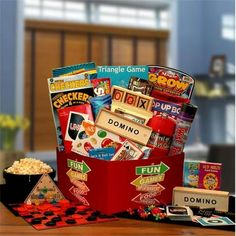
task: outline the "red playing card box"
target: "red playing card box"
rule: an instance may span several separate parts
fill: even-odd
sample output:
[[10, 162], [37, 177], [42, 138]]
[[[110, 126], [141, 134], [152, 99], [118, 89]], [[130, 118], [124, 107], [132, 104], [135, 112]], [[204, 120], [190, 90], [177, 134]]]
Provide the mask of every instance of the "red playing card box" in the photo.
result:
[[201, 161], [199, 168], [199, 182], [198, 184], [199, 188], [214, 190], [220, 190], [221, 184], [221, 174], [222, 164], [220, 163], [202, 162]]
[[60, 123], [62, 135], [64, 140], [65, 151], [68, 153], [71, 152], [72, 144], [72, 139], [71, 141], [67, 140], [64, 139], [66, 138], [68, 131], [68, 120], [70, 117], [70, 112], [72, 112], [86, 114], [88, 115], [88, 119], [92, 121], [93, 121], [93, 117], [91, 108], [90, 104], [84, 104], [80, 105], [74, 106], [58, 109], [58, 115]]
[[[182, 186], [183, 168], [184, 153], [176, 156], [168, 157], [158, 157], [152, 156], [152, 158], [147, 159], [124, 161], [107, 161], [89, 157], [85, 157], [74, 153], [57, 152], [58, 184], [59, 188], [67, 199], [80, 202], [104, 213], [111, 214], [125, 211], [129, 208], [137, 208], [140, 206], [147, 205], [170, 204], [172, 201], [172, 191], [175, 186]], [[81, 182], [81, 189], [73, 184], [75, 179]], [[73, 191], [69, 190], [73, 187]]]

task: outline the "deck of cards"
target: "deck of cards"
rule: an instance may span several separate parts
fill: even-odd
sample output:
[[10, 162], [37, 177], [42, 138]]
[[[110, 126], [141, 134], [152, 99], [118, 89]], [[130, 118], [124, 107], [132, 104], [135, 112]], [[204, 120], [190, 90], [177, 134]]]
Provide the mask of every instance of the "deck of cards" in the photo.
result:
[[215, 216], [217, 217], [203, 217], [199, 219], [196, 220], [203, 226], [223, 226], [230, 225], [234, 225], [236, 224], [227, 217], [219, 217]]
[[192, 221], [193, 212], [192, 211], [189, 207], [183, 206], [167, 206], [166, 209], [167, 216], [170, 220], [179, 221]]

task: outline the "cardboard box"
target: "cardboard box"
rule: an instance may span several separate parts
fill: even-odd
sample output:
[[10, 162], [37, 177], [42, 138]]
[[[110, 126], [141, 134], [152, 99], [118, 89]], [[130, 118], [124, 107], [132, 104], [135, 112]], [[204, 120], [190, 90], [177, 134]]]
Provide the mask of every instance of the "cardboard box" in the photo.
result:
[[202, 162], [201, 161], [199, 168], [199, 188], [213, 190], [220, 190], [221, 184], [221, 174], [222, 164], [220, 163]]
[[73, 153], [67, 154], [64, 152], [57, 152], [58, 185], [65, 197], [71, 200], [77, 201], [108, 214], [116, 213], [125, 211], [129, 208], [136, 208], [142, 205], [149, 205], [162, 203], [169, 204], [172, 202], [172, 191], [174, 187], [182, 185], [184, 153], [171, 157], [160, 157], [156, 158], [152, 156], [151, 158], [143, 160], [119, 161], [107, 161], [80, 155]]
[[199, 171], [200, 161], [184, 161], [184, 172], [183, 185], [186, 187], [193, 187], [198, 188], [199, 178]]

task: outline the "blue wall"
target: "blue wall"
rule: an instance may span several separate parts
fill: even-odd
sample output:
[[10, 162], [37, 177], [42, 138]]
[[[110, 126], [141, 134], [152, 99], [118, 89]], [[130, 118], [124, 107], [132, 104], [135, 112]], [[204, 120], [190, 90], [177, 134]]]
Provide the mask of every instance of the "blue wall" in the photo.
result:
[[[171, 25], [172, 23], [170, 48], [171, 66], [175, 67], [188, 73], [193, 74], [208, 73], [211, 58], [213, 55], [222, 54], [226, 55], [227, 61], [228, 63], [235, 64], [234, 46], [235, 40], [226, 39], [222, 37], [222, 17], [226, 15], [234, 16], [234, 0], [176, 0], [172, 2], [171, 15]], [[225, 122], [225, 102], [223, 99], [212, 103], [208, 101], [204, 101], [199, 104], [200, 123], [201, 135], [201, 140], [208, 144], [215, 143], [226, 143]], [[189, 135], [188, 144], [189, 144], [195, 141], [196, 132], [195, 132], [194, 127], [198, 127], [194, 123]]]
[[203, 6], [204, 14], [204, 19], [203, 26], [204, 38], [203, 42], [204, 50], [204, 59], [205, 71], [209, 70], [208, 69], [208, 65], [212, 55], [221, 54], [225, 54], [227, 58], [227, 62], [228, 62], [234, 65], [235, 63], [235, 59], [234, 48], [235, 40], [226, 39], [222, 37], [222, 22], [223, 16], [228, 15], [234, 16], [235, 12], [235, 6], [233, 0], [215, 0], [217, 1], [208, 0], [206, 1], [204, 1], [204, 8]]
[[0, 112], [10, 113], [15, 114], [15, 89], [16, 67], [16, 26], [17, 28], [16, 21], [17, 14], [16, 13], [17, 5], [16, 1], [12, 1], [2, 0], [0, 3], [0, 86]]
[[203, 59], [203, 16], [203, 5], [201, 0], [199, 1], [177, 0], [177, 21], [172, 23], [175, 25], [178, 24], [177, 40], [177, 47], [178, 51], [177, 62], [178, 68], [189, 73], [199, 73], [203, 72], [203, 67], [202, 63]]
[[172, 3], [176, 5], [171, 14], [172, 20], [172, 29], [171, 50], [177, 50], [177, 54], [174, 59], [172, 65], [191, 74], [202, 73], [207, 73], [209, 68], [210, 62], [212, 55], [221, 54], [225, 54], [228, 62], [235, 65], [234, 48], [234, 41], [222, 38], [222, 17], [225, 15], [234, 15], [234, 0], [177, 0]]
[[[13, 114], [23, 115], [24, 110], [23, 103], [24, 85], [23, 80], [24, 58], [23, 54], [24, 52], [24, 22], [23, 13], [24, 1], [12, 0], [0, 0], [0, 112], [6, 113]], [[16, 144], [16, 148], [21, 149], [23, 148], [23, 136], [22, 132], [19, 132], [18, 139]], [[1, 147], [1, 135], [0, 137], [0, 149]]]

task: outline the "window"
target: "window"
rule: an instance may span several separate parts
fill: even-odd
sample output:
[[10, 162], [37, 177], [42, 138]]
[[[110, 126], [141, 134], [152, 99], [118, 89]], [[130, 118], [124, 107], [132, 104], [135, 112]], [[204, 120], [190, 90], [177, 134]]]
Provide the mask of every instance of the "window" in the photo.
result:
[[25, 5], [24, 10], [25, 18], [50, 19], [68, 21], [72, 21], [112, 25], [118, 25], [131, 27], [152, 28], [169, 28], [169, 19], [168, 10], [155, 8], [144, 8], [133, 6], [125, 6], [112, 4], [106, 3], [108, 4], [99, 3], [99, 1], [92, 1], [58, 0], [25, 0]]
[[[97, 15], [98, 17], [98, 22], [105, 24], [112, 24], [137, 27], [154, 28], [158, 27], [157, 26], [156, 17], [156, 11], [152, 9], [144, 9], [131, 7], [113, 6], [112, 6], [101, 4], [96, 8], [94, 5], [93, 10], [91, 13], [93, 15]], [[94, 17], [94, 23], [96, 19]]]
[[68, 1], [62, 0], [25, 0], [25, 4], [24, 11], [25, 18], [49, 19], [62, 20], [77, 21], [84, 22], [87, 20], [86, 11], [86, 4], [83, 2]]
[[221, 33], [223, 38], [225, 39], [232, 40], [232, 42], [235, 38], [235, 20], [234, 15], [226, 14], [228, 15], [223, 15], [222, 18], [222, 29]]

